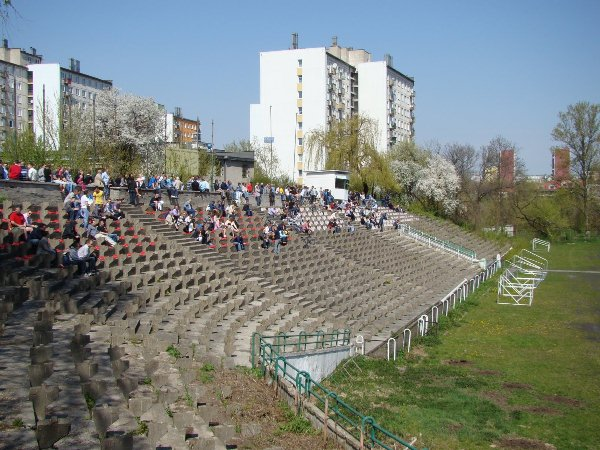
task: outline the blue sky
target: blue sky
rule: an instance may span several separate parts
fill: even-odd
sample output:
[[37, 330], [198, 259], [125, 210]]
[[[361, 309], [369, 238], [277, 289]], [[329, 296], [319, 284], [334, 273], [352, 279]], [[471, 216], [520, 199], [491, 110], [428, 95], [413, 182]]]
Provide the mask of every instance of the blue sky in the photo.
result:
[[235, 1], [126, 0], [116, 1], [12, 0], [17, 10], [2, 32], [11, 47], [36, 48], [46, 60], [67, 66], [71, 57], [81, 60], [81, 72], [112, 80], [122, 90], [153, 98], [171, 111], [179, 105], [185, 117], [201, 119], [204, 141], [210, 141], [211, 123], [214, 118], [215, 144], [220, 147], [234, 140], [249, 138], [249, 105], [259, 100], [259, 52], [289, 48], [292, 32], [298, 32], [300, 47], [329, 46], [332, 36], [338, 36], [339, 45], [369, 50], [377, 61], [386, 53], [393, 55], [395, 68], [416, 79], [416, 141], [421, 144], [431, 141], [468, 143], [478, 148], [499, 134], [515, 143], [531, 174], [551, 173], [550, 147], [555, 144], [549, 136], [558, 119], [558, 112], [581, 100], [600, 103], [600, 0], [558, 0], [354, 1]]

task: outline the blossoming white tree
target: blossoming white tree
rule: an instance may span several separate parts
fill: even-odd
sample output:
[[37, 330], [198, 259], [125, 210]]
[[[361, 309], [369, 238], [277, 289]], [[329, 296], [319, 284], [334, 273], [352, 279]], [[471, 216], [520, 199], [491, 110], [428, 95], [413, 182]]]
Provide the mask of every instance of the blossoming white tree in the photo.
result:
[[460, 181], [453, 164], [440, 155], [434, 154], [428, 158], [426, 165], [419, 170], [417, 174], [417, 180], [415, 186], [415, 194], [419, 197], [426, 200], [434, 208], [442, 211], [446, 214], [452, 213], [458, 205], [457, 195], [460, 185]]
[[162, 137], [164, 133], [165, 119], [164, 111], [150, 98], [139, 97], [128, 93], [123, 93], [116, 88], [99, 94], [96, 100], [96, 121], [97, 137], [100, 142], [104, 161], [113, 163], [113, 171], [122, 172], [132, 172], [141, 168], [148, 172], [157, 172], [162, 170], [164, 166], [164, 148]]
[[418, 200], [426, 209], [434, 210], [444, 214], [451, 214], [458, 205], [457, 193], [460, 186], [460, 181], [455, 168], [448, 160], [438, 154], [430, 152], [419, 147], [413, 142], [406, 142], [398, 145], [389, 152], [390, 167], [398, 183], [408, 197]]

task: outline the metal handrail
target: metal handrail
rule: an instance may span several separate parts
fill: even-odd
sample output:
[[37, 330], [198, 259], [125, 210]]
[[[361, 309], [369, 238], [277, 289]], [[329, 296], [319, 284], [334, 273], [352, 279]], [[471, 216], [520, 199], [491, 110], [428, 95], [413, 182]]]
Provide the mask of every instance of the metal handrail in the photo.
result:
[[[340, 340], [340, 330], [329, 333], [304, 333], [296, 335], [288, 335], [284, 337], [284, 343], [278, 342], [274, 344], [266, 341], [276, 339], [281, 336], [261, 336], [256, 332], [252, 338], [253, 367], [256, 367], [259, 361], [263, 367], [263, 374], [266, 374], [266, 367], [273, 367], [273, 377], [276, 381], [281, 377], [294, 385], [299, 395], [307, 399], [313, 398], [317, 407], [323, 411], [327, 410], [327, 418], [335, 421], [337, 425], [353, 436], [363, 444], [367, 444], [372, 448], [394, 449], [399, 444], [410, 450], [418, 450], [418, 449], [382, 427], [371, 416], [366, 416], [339, 398], [337, 394], [311, 378], [308, 372], [300, 370], [290, 363], [285, 356], [278, 353], [276, 349], [283, 347], [290, 346], [288, 339], [295, 339], [303, 345], [307, 337], [323, 336], [336, 337], [335, 343], [349, 342], [350, 330], [342, 330]], [[254, 353], [256, 337], [258, 337], [258, 362], [254, 357]], [[325, 339], [321, 342], [325, 344]]]
[[419, 241], [426, 243], [431, 246], [438, 247], [457, 255], [468, 259], [472, 261], [477, 261], [477, 257], [476, 252], [453, 242], [441, 239], [420, 230], [414, 228], [406, 224], [400, 224], [399, 230]]

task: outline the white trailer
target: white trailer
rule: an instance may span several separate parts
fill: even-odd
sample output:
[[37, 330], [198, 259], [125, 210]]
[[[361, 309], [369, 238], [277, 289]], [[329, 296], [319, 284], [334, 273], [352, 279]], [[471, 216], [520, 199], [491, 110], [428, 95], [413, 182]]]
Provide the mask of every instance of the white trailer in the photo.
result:
[[312, 185], [316, 188], [329, 189], [335, 199], [344, 201], [348, 200], [349, 175], [349, 171], [331, 170], [321, 170], [317, 171], [306, 171], [304, 174], [303, 184], [311, 189]]

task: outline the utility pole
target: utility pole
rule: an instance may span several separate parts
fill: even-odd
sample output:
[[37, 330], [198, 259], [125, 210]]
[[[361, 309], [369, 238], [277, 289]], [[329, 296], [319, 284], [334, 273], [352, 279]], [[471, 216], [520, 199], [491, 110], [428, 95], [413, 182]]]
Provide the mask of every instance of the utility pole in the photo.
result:
[[97, 166], [98, 162], [96, 146], [96, 94], [93, 94], [93, 104], [92, 102], [93, 110], [93, 145], [94, 161]]
[[215, 170], [214, 159], [214, 121], [215, 120], [211, 119], [211, 141], [209, 150], [211, 151], [211, 184], [210, 188], [214, 188], [214, 168]]
[[46, 149], [46, 99], [45, 84], [43, 84], [42, 89], [42, 125], [43, 143], [44, 153]]

